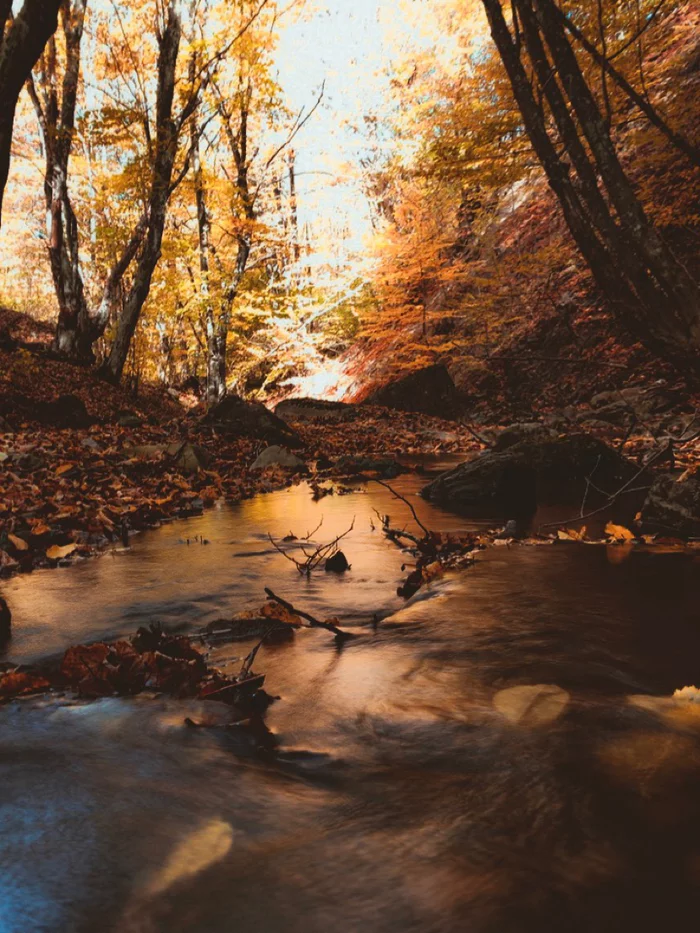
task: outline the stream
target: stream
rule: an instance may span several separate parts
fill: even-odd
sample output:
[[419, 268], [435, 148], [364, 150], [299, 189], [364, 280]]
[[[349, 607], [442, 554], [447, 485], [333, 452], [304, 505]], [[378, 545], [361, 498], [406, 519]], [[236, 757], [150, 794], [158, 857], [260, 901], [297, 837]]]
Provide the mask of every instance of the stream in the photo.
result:
[[[700, 682], [700, 580], [698, 556], [579, 545], [493, 547], [479, 554], [475, 565], [427, 587], [407, 604], [395, 595], [406, 557], [382, 536], [374, 509], [411, 528], [405, 506], [376, 484], [315, 502], [304, 484], [137, 535], [127, 551], [2, 582], [2, 592], [13, 610], [14, 633], [3, 660], [25, 662], [60, 653], [71, 644], [127, 634], [153, 620], [183, 632], [263, 603], [265, 585], [320, 618], [335, 616], [358, 637], [339, 651], [327, 631], [301, 630], [291, 643], [263, 647], [255, 664], [276, 700], [266, 713], [269, 745], [266, 754], [244, 729], [226, 728], [220, 704], [147, 697], [90, 702], [35, 698], [0, 706], [0, 933], [408, 933], [543, 933], [617, 933], [673, 930], [700, 909], [700, 702], [671, 698], [675, 689]], [[318, 571], [307, 581], [267, 540], [315, 530], [314, 541], [329, 541], [355, 523], [343, 546], [353, 568], [342, 577]], [[394, 482], [432, 529], [459, 532], [476, 526], [416, 497], [424, 479], [412, 473]], [[212, 651], [212, 663], [236, 668], [253, 643], [230, 643]]]

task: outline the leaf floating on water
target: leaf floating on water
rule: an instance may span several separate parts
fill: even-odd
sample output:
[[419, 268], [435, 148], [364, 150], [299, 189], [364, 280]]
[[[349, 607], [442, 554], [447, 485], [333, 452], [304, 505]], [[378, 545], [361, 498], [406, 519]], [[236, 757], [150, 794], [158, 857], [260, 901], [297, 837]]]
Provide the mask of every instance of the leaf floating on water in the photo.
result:
[[495, 695], [493, 703], [495, 709], [512, 723], [525, 726], [539, 726], [553, 722], [564, 712], [570, 701], [569, 693], [556, 685], [539, 684], [535, 685], [522, 685], [502, 690]]
[[203, 872], [211, 866], [225, 858], [232, 847], [234, 840], [234, 830], [230, 824], [218, 819], [209, 822], [183, 838], [169, 854], [164, 864], [149, 881], [146, 890], [152, 896], [162, 893], [176, 884]]
[[606, 535], [616, 541], [622, 541], [627, 542], [635, 540], [635, 535], [628, 529], [626, 527], [609, 522], [606, 526], [605, 531]]
[[59, 560], [69, 556], [77, 549], [77, 544], [73, 543], [68, 545], [62, 546], [55, 545], [47, 549], [46, 553], [46, 557], [52, 560]]

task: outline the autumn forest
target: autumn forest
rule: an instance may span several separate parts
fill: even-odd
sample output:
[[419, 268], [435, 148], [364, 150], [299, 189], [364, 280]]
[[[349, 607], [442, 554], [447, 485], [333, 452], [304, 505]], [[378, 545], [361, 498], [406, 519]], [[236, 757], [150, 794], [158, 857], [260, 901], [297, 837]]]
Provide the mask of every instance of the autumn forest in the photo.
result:
[[678, 0], [0, 0], [0, 766], [4, 833], [0, 845], [0, 929], [9, 933], [173, 933], [355, 931], [654, 933], [686, 923], [700, 906], [700, 572], [700, 4]]

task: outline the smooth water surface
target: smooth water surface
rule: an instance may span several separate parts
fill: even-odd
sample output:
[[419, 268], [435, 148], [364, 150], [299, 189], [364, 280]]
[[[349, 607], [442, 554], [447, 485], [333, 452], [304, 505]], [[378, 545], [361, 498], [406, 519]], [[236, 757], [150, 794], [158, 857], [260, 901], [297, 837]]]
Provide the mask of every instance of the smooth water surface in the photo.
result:
[[[406, 509], [381, 488], [313, 503], [305, 485], [140, 536], [130, 551], [64, 570], [15, 579], [3, 588], [18, 620], [12, 651], [17, 659], [51, 653], [76, 640], [119, 634], [157, 617], [172, 626], [193, 627], [262, 600], [267, 585], [318, 615], [338, 614], [360, 636], [339, 652], [327, 632], [301, 630], [292, 644], [263, 648], [256, 663], [276, 701], [265, 716], [272, 735], [222, 727], [219, 705], [146, 698], [71, 705], [29, 700], [0, 709], [0, 932], [5, 933], [249, 933], [407, 933], [501, 933], [666, 931], [698, 916], [700, 896], [700, 704], [667, 699], [677, 687], [700, 682], [700, 565], [691, 557], [572, 545], [491, 548], [470, 570], [447, 578], [405, 606], [394, 595], [405, 557], [370, 527], [375, 508], [398, 518]], [[344, 548], [354, 568], [341, 580], [319, 572], [308, 582], [265, 539], [313, 529], [323, 514], [319, 542], [357, 523]], [[433, 528], [458, 530], [465, 522], [416, 500], [420, 516]], [[215, 661], [236, 663], [247, 644], [217, 648]], [[408, 494], [420, 485], [410, 476], [399, 484]], [[548, 688], [523, 694], [513, 688], [541, 684]], [[200, 534], [212, 544], [191, 543]], [[186, 719], [213, 727], [193, 728]]]

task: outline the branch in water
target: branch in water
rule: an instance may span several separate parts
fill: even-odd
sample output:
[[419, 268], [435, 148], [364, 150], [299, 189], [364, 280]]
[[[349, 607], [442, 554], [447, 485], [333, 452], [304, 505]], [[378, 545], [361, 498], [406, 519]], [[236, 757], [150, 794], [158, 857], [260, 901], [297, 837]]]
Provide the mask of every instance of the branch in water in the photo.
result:
[[355, 637], [353, 634], [345, 632], [332, 623], [320, 621], [308, 613], [296, 608], [286, 600], [276, 595], [271, 589], [266, 587], [265, 592], [270, 599], [276, 602], [289, 612], [294, 614], [304, 619], [309, 623], [311, 627], [319, 627], [327, 630], [335, 634], [337, 639], [344, 640]]

